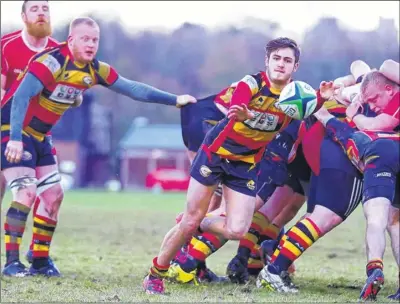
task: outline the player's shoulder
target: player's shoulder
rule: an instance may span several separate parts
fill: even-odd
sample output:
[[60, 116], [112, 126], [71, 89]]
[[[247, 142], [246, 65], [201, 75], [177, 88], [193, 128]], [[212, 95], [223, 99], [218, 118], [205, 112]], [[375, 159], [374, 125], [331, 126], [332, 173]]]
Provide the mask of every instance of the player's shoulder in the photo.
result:
[[47, 48], [51, 47], [55, 47], [59, 45], [60, 43], [59, 41], [52, 37], [49, 37], [48, 39]]
[[22, 42], [22, 40], [21, 31], [17, 31], [9, 34], [7, 34], [1, 37], [1, 45], [2, 51], [4, 54], [5, 50], [11, 50], [12, 52], [17, 51], [17, 47], [19, 50], [20, 45]]
[[252, 74], [249, 74], [245, 75], [241, 81], [244, 82], [251, 88], [252, 92], [255, 91], [255, 92], [259, 90], [268, 83], [268, 79], [265, 73], [265, 72], [260, 71], [260, 72]]
[[49, 47], [35, 55], [31, 58], [31, 62], [38, 62], [46, 66], [53, 74], [62, 68], [65, 62], [68, 55], [68, 50], [66, 42], [56, 44], [54, 47]]
[[6, 34], [2, 36], [1, 37], [1, 41], [5, 41], [9, 39], [14, 38], [17, 36], [20, 36], [22, 31], [23, 30], [19, 30], [17, 31], [16, 31]]
[[113, 68], [112, 69], [111, 65], [106, 62], [99, 60], [96, 57], [94, 60], [93, 58], [92, 65], [93, 69], [101, 76], [103, 77], [107, 77], [107, 76]]

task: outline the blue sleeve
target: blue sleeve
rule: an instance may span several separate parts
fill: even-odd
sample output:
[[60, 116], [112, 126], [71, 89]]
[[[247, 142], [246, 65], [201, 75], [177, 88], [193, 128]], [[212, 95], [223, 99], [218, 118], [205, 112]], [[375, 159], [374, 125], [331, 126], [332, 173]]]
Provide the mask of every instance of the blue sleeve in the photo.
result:
[[32, 98], [37, 95], [42, 91], [44, 87], [41, 81], [37, 77], [30, 73], [27, 73], [16, 91], [13, 97], [11, 109], [10, 120], [11, 127], [10, 132], [10, 140], [18, 141], [22, 141], [22, 135], [23, 123], [29, 103]]
[[151, 103], [156, 103], [174, 106], [176, 106], [177, 99], [177, 95], [171, 94], [160, 90], [146, 84], [126, 79], [120, 75], [117, 80], [110, 86], [108, 88], [115, 92], [119, 93], [126, 96], [139, 101]]

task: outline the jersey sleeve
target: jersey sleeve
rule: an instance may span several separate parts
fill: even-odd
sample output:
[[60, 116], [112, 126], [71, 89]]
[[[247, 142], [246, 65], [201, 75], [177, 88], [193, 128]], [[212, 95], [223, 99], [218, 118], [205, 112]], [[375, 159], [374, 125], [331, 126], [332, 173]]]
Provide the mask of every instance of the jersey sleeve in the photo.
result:
[[58, 59], [50, 53], [46, 53], [32, 60], [29, 65], [27, 71], [32, 74], [41, 81], [44, 87], [48, 87], [55, 83], [56, 79], [61, 72], [62, 66]]
[[261, 72], [256, 74], [251, 75], [247, 75], [240, 81], [246, 83], [249, 88], [250, 88], [252, 95], [253, 96], [259, 92], [262, 86], [262, 82], [263, 80]]
[[9, 67], [8, 63], [6, 58], [7, 58], [6, 54], [5, 53], [4, 41], [2, 38], [1, 43], [1, 74], [3, 75], [7, 75]]
[[400, 93], [397, 93], [389, 103], [387, 107], [383, 110], [383, 114], [384, 113], [397, 119], [400, 120]]
[[96, 74], [97, 76], [97, 82], [98, 84], [103, 86], [108, 87], [114, 84], [118, 78], [119, 76], [115, 69], [105, 62], [99, 61], [95, 63]]

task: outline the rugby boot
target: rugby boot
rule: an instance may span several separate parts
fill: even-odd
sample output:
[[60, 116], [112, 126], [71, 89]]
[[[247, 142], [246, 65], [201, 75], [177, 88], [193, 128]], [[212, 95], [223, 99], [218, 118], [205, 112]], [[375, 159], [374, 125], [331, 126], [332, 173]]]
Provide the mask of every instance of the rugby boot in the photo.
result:
[[367, 279], [365, 284], [360, 294], [360, 299], [363, 300], [376, 300], [377, 295], [384, 284], [384, 275], [381, 269], [375, 269], [372, 273]]
[[227, 267], [227, 275], [231, 282], [237, 284], [244, 284], [249, 280], [248, 265], [248, 259], [245, 258], [238, 255], [236, 255], [230, 262]]
[[161, 278], [156, 277], [150, 274], [146, 276], [143, 282], [143, 288], [146, 293], [147, 294], [152, 295], [156, 294], [161, 295], [165, 293], [165, 289], [164, 282]]
[[199, 268], [198, 267], [196, 276], [199, 283], [224, 283], [229, 282], [229, 279], [227, 277], [223, 276], [219, 276], [217, 275], [207, 267], [202, 267], [204, 268]]
[[[279, 240], [266, 240], [261, 243], [260, 248], [260, 253], [261, 259], [264, 265], [269, 265], [274, 252], [279, 244]], [[289, 267], [288, 272], [289, 274], [293, 274], [295, 271], [295, 266], [293, 262]]]
[[395, 294], [388, 296], [388, 299], [396, 301], [399, 301], [400, 303], [400, 287]]
[[2, 269], [2, 273], [4, 276], [19, 277], [24, 277], [29, 275], [30, 274], [26, 266], [23, 264], [18, 260], [17, 260], [6, 264], [3, 270]]
[[43, 261], [42, 265], [38, 267], [34, 267], [34, 262], [31, 266], [29, 270], [29, 273], [34, 276], [38, 275], [42, 275], [48, 277], [60, 277], [61, 275], [60, 271], [59, 270], [55, 265], [54, 263], [50, 262], [50, 258], [48, 258]]
[[[275, 274], [278, 272], [272, 264], [268, 266], [265, 266], [258, 276], [256, 283], [257, 288], [263, 288], [268, 289], [272, 291], [277, 291], [283, 293], [297, 293], [298, 291], [297, 287], [293, 284], [289, 275], [288, 271], [282, 271], [278, 274]], [[270, 267], [272, 268], [270, 272]], [[272, 273], [272, 269], [274, 270]]]

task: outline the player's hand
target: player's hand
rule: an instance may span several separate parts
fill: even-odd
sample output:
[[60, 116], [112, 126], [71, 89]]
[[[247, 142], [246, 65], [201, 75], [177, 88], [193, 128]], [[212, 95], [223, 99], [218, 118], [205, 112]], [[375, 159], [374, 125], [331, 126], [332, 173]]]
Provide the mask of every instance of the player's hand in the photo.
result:
[[79, 95], [78, 95], [74, 102], [71, 106], [72, 107], [77, 107], [81, 106], [81, 105], [83, 101], [83, 95], [81, 94]]
[[229, 108], [227, 116], [230, 119], [235, 119], [236, 121], [240, 121], [242, 122], [248, 119], [253, 119], [254, 117], [254, 113], [253, 113], [249, 110], [245, 104], [241, 104], [243, 105], [234, 105]]
[[18, 163], [21, 161], [23, 150], [23, 145], [22, 141], [14, 141], [10, 140], [7, 144], [5, 151], [5, 156], [8, 162], [13, 163]]
[[196, 103], [197, 101], [198, 100], [194, 97], [190, 95], [179, 95], [178, 97], [177, 95], [176, 106], [180, 108], [181, 107], [187, 105], [189, 103]]
[[319, 88], [321, 97], [325, 100], [329, 100], [333, 98], [335, 93], [335, 90], [339, 90], [341, 88], [340, 85], [334, 84], [334, 82], [330, 81], [329, 82], [323, 81], [322, 81]]
[[[354, 100], [354, 102], [349, 105], [346, 110], [346, 115], [348, 118], [352, 120], [354, 117], [354, 116], [358, 114], [359, 112], [360, 107], [362, 107], [361, 103], [358, 100]], [[355, 99], [356, 99], [359, 97], [355, 97]]]

